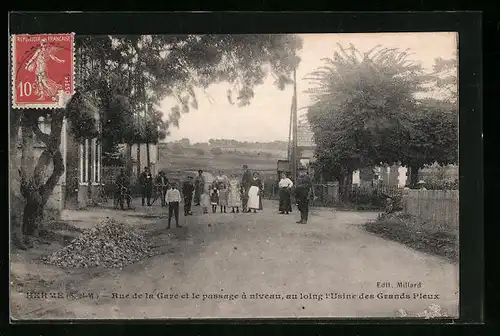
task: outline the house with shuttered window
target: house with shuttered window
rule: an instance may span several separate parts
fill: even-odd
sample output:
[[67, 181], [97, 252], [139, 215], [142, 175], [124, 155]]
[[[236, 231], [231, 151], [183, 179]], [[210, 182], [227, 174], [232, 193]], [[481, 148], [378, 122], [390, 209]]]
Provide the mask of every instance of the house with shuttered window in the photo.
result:
[[[65, 150], [62, 156], [66, 156], [66, 169], [64, 182], [65, 188], [65, 203], [64, 208], [72, 209], [77, 208], [84, 208], [96, 202], [102, 180], [102, 148], [100, 140], [98, 137], [76, 139], [71, 132], [71, 124], [67, 121], [67, 132], [62, 138]], [[94, 107], [91, 110], [97, 126], [99, 124], [100, 113], [98, 109]]]

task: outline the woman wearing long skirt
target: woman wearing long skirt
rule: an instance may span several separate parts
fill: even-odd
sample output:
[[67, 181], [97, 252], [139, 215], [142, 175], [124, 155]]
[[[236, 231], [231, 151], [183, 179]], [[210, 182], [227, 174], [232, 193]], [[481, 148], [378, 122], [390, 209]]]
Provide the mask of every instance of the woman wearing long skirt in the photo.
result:
[[241, 186], [239, 181], [235, 175], [233, 175], [230, 180], [229, 182], [228, 203], [228, 207], [231, 208], [231, 212], [233, 213], [237, 212], [238, 213], [241, 206]]
[[202, 208], [202, 212], [203, 214], [207, 214], [208, 212], [208, 210], [211, 204], [210, 200], [210, 196], [207, 190], [204, 190], [202, 194], [200, 196], [200, 204]]
[[257, 173], [254, 173], [250, 188], [248, 194], [249, 199], [248, 200], [248, 206], [249, 212], [253, 210], [255, 214], [260, 207], [261, 185], [261, 181]]
[[293, 182], [289, 179], [285, 173], [283, 173], [280, 181], [279, 182], [279, 198], [280, 196], [279, 203], [279, 212], [282, 214], [289, 214], [289, 213], [291, 209], [291, 189], [293, 186]]
[[201, 196], [204, 192], [205, 185], [205, 181], [202, 170], [198, 170], [198, 175], [195, 180], [194, 187], [195, 191], [194, 196], [194, 201], [195, 205], [200, 205], [201, 200]]

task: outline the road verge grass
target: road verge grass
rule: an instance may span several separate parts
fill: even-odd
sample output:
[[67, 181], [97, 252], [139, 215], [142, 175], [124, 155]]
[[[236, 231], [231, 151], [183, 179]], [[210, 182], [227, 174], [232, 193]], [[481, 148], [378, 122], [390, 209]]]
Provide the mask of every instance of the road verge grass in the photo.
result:
[[458, 230], [452, 230], [443, 225], [436, 223], [425, 222], [413, 216], [402, 213], [397, 213], [393, 214], [381, 214], [377, 220], [364, 224], [364, 229], [369, 232], [390, 240], [403, 244], [413, 249], [426, 253], [438, 256], [453, 263], [457, 263], [459, 258], [458, 247]]

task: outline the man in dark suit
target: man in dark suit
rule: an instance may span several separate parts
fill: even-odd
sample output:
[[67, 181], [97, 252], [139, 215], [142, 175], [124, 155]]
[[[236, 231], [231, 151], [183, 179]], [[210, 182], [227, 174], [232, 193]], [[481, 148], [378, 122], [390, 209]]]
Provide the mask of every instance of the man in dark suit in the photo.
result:
[[242, 204], [243, 212], [249, 212], [248, 205], [248, 192], [251, 186], [252, 180], [252, 175], [247, 165], [243, 165], [243, 174], [241, 183], [242, 193]]
[[151, 207], [151, 200], [153, 185], [153, 178], [151, 173], [149, 169], [149, 167], [145, 167], [143, 172], [142, 172], [140, 176], [139, 181], [141, 187], [142, 201], [142, 206], [145, 206], [145, 200], [147, 200], [147, 205]]
[[184, 183], [182, 189], [182, 193], [184, 201], [184, 214], [185, 216], [192, 215], [191, 208], [194, 190], [195, 189], [194, 185], [192, 181], [193, 180], [192, 176], [188, 176], [188, 178]]
[[305, 167], [300, 167], [298, 171], [299, 173], [295, 187], [295, 196], [297, 203], [297, 205], [301, 215], [301, 219], [296, 223], [301, 224], [306, 224], [308, 220], [309, 208], [309, 202], [312, 197], [313, 199], [313, 189], [312, 182], [306, 171]]
[[[120, 207], [123, 211], [124, 209], [124, 202], [128, 203], [127, 204], [127, 208], [131, 210], [131, 201], [130, 197], [127, 192], [124, 191], [129, 189], [129, 180], [126, 174], [125, 173], [123, 168], [121, 168], [119, 174], [116, 179], [115, 184], [116, 184], [115, 191], [115, 205]], [[122, 188], [126, 188], [123, 191]]]

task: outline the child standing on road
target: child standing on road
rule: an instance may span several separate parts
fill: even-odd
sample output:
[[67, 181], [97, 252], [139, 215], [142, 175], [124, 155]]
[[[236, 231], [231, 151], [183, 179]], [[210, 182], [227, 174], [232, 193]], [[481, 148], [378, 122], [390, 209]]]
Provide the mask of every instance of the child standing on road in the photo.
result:
[[226, 207], [228, 203], [228, 194], [229, 192], [227, 188], [226, 184], [222, 184], [221, 189], [219, 192], [219, 201], [220, 209], [221, 213], [226, 213]]
[[219, 190], [214, 186], [212, 186], [211, 189], [210, 195], [210, 199], [212, 207], [212, 211], [214, 214], [217, 210], [217, 208], [219, 201]]

